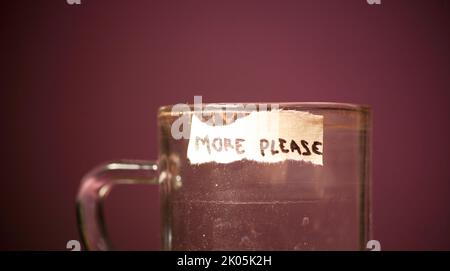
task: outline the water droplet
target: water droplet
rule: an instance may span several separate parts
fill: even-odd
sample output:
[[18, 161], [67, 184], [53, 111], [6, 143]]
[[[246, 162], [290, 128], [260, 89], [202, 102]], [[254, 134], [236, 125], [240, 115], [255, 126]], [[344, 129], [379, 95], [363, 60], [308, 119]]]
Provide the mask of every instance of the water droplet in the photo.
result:
[[181, 176], [177, 175], [175, 178], [175, 184], [174, 182], [175, 189], [178, 189], [182, 187], [182, 181]]
[[307, 226], [308, 225], [310, 221], [309, 222], [309, 217], [303, 217], [302, 222], [302, 226]]

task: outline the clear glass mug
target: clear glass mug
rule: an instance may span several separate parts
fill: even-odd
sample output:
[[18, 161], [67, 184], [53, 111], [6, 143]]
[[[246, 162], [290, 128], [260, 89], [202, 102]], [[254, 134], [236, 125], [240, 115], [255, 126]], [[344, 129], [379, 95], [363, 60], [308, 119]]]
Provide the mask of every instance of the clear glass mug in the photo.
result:
[[[241, 119], [247, 121], [239, 130], [218, 130], [217, 134], [232, 137], [234, 132], [250, 138], [246, 140], [211, 139], [207, 145], [204, 140], [176, 139], [173, 135], [173, 124], [181, 117], [187, 117], [189, 128], [193, 128], [193, 117], [198, 110], [193, 106], [179, 112], [172, 106], [161, 107], [158, 114], [159, 156], [158, 161], [121, 161], [106, 163], [94, 169], [83, 178], [77, 198], [77, 210], [79, 225], [85, 246], [88, 250], [108, 250], [112, 249], [106, 234], [101, 201], [116, 184], [150, 184], [159, 186], [162, 218], [162, 247], [166, 250], [363, 250], [370, 237], [370, 148], [371, 120], [369, 107], [351, 104], [325, 103], [285, 103], [270, 111], [271, 116], [282, 116], [281, 112], [292, 112], [289, 118], [281, 117], [278, 130], [289, 129], [289, 139], [268, 138], [253, 142], [261, 134], [269, 138], [273, 130], [255, 129], [253, 125], [255, 119], [245, 119], [250, 113], [233, 104], [209, 105], [211, 128], [215, 128], [214, 119], [223, 115], [222, 106], [228, 106], [233, 114], [224, 116], [222, 128], [227, 129], [229, 124]], [[320, 131], [320, 143], [301, 141], [310, 127], [316, 129], [312, 136], [318, 136]], [[320, 117], [320, 127], [311, 121], [309, 116]], [[233, 158], [223, 161], [220, 155], [226, 152]], [[204, 151], [196, 157], [191, 152], [195, 146], [197, 151]], [[277, 160], [260, 160], [283, 156]], [[202, 132], [200, 126], [195, 126], [196, 131]], [[250, 149], [245, 153], [244, 142]], [[297, 130], [290, 128], [300, 123]], [[207, 160], [203, 159], [206, 155], [212, 155]]]

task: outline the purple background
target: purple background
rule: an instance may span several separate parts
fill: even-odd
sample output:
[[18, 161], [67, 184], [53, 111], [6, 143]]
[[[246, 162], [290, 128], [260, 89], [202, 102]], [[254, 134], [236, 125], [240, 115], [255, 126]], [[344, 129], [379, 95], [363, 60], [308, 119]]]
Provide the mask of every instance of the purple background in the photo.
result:
[[[193, 95], [202, 95], [204, 102], [238, 102], [329, 101], [369, 104], [374, 111], [373, 158], [373, 205], [374, 237], [381, 241], [382, 249], [416, 249], [421, 250], [450, 249], [450, 172], [449, 168], [450, 64], [450, 3], [446, 1], [382, 0], [382, 5], [368, 5], [365, 0], [339, 1], [124, 1], [83, 0], [81, 5], [70, 6], [63, 0], [53, 1], [6, 1], [1, 7], [1, 85], [0, 92], [1, 128], [0, 249], [65, 250], [67, 240], [80, 238], [76, 227], [75, 198], [81, 176], [100, 161], [122, 158], [152, 159], [156, 157], [156, 111], [161, 105], [193, 101]], [[157, 249], [159, 242], [159, 213], [157, 188], [143, 186], [116, 188], [107, 201], [107, 220], [114, 243], [124, 249]]]

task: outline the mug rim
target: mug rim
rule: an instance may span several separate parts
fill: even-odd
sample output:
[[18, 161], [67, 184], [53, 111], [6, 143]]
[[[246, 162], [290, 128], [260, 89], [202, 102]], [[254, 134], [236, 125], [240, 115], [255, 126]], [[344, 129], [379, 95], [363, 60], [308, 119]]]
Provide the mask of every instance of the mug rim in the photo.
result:
[[[354, 111], [364, 113], [368, 113], [371, 111], [371, 107], [367, 105], [352, 103], [330, 102], [267, 102], [227, 102], [213, 103], [209, 102], [207, 103], [202, 103], [202, 107], [208, 106], [212, 107], [217, 106], [222, 111], [225, 107], [230, 108], [233, 106], [245, 106], [251, 104], [264, 104], [268, 105], [277, 104], [279, 109], [290, 110], [302, 109], [305, 110], [311, 109], [328, 110], [333, 110]], [[184, 113], [188, 112], [187, 110], [183, 111], [176, 112], [172, 112], [172, 108], [176, 105], [174, 104], [170, 105], [166, 105], [159, 107], [158, 111], [158, 115], [166, 115], [167, 113], [174, 114]], [[190, 103], [184, 104], [184, 105], [190, 108], [190, 112], [195, 112], [194, 104]]]

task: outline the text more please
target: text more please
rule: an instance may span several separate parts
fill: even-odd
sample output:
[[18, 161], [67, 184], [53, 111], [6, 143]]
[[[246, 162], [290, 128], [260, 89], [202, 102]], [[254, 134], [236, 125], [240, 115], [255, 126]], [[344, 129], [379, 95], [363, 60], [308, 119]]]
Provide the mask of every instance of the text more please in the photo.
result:
[[[318, 141], [314, 141], [310, 142], [306, 140], [302, 139], [297, 140], [280, 138], [274, 139], [269, 139], [261, 138], [259, 141], [259, 152], [261, 156], [266, 156], [271, 155], [273, 156], [284, 153], [296, 153], [299, 155], [308, 156], [313, 154], [322, 155], [322, 142]], [[195, 147], [197, 151], [201, 150], [203, 148], [207, 150], [208, 154], [228, 152], [233, 152], [239, 155], [246, 153], [245, 145], [248, 144], [244, 138], [227, 138], [217, 137], [211, 138], [207, 136], [202, 137], [196, 136], [195, 141]]]

